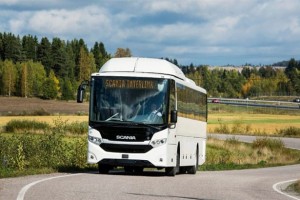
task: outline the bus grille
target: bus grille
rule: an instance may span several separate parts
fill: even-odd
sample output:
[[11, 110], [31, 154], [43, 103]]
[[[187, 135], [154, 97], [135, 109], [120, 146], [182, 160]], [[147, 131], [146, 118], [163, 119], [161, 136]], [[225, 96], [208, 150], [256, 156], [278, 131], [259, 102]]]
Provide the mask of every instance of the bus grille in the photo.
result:
[[103, 143], [99, 146], [104, 150], [108, 152], [112, 152], [129, 153], [145, 153], [152, 149], [153, 147], [150, 145], [133, 145], [115, 144], [111, 144]]

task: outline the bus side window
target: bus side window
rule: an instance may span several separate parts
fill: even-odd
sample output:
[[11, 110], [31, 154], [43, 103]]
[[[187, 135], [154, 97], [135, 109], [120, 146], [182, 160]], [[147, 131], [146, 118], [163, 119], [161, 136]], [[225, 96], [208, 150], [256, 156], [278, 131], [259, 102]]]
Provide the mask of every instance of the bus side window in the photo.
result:
[[176, 98], [175, 93], [176, 95], [175, 90], [175, 82], [174, 80], [170, 80], [170, 89], [169, 104], [169, 110], [168, 114], [169, 113], [168, 121], [170, 124], [171, 116], [171, 112], [172, 110], [176, 110]]

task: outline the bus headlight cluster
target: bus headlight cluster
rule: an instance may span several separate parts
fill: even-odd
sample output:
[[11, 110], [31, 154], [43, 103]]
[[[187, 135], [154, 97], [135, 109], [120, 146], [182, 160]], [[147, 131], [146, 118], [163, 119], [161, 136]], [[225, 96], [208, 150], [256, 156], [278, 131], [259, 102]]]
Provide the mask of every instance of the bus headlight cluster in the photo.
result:
[[163, 138], [165, 139], [160, 139], [151, 141], [151, 143], [150, 143], [153, 147], [157, 147], [162, 145], [166, 143], [167, 142], [167, 138]]
[[88, 135], [88, 140], [93, 143], [97, 145], [100, 145], [102, 143], [102, 139], [97, 137], [89, 136]]

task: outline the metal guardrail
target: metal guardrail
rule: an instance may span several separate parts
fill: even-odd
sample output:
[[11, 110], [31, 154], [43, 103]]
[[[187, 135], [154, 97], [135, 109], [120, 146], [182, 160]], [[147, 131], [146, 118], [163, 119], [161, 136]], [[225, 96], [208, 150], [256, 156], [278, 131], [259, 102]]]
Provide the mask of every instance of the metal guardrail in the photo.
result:
[[208, 98], [208, 103], [215, 103], [228, 104], [240, 106], [245, 106], [264, 107], [268, 107], [284, 109], [300, 109], [300, 103], [295, 102], [281, 101], [272, 101], [258, 100], [240, 99], [222, 98]]

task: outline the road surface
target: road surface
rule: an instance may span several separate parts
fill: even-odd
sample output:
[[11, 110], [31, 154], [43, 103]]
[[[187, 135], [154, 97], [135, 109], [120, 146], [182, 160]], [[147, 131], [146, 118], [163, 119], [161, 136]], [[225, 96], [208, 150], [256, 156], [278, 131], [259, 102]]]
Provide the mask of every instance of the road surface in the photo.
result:
[[142, 175], [126, 174], [122, 171], [114, 171], [107, 175], [100, 175], [95, 172], [76, 174], [62, 174], [38, 175], [14, 178], [0, 179], [0, 199], [3, 200], [17, 199], [19, 194], [19, 200], [25, 199], [28, 200], [54, 200], [63, 199], [68, 200], [91, 199], [111, 200], [109, 199], [125, 200], [140, 199], [138, 200], [177, 199], [208, 200], [216, 199], [223, 200], [232, 200], [236, 199], [251, 200], [257, 199], [284, 200], [292, 199], [277, 192], [273, 189], [273, 185], [279, 182], [296, 179], [300, 178], [300, 165], [289, 166], [259, 169], [242, 170], [207, 172], [199, 172], [195, 175], [178, 175], [174, 177], [166, 177], [163, 172], [146, 172]]
[[[287, 200], [296, 199], [300, 200], [300, 196], [289, 197], [279, 193], [282, 183], [292, 180], [300, 179], [300, 165], [292, 165], [288, 166], [258, 169], [223, 171], [199, 172], [195, 175], [190, 175], [184, 174], [173, 177], [164, 176], [164, 171], [146, 171], [141, 175], [127, 174], [121, 170], [111, 172], [107, 175], [101, 175], [96, 172], [73, 174], [58, 173], [45, 175], [38, 175], [14, 178], [0, 179], [0, 200], [7, 200], [14, 199], [23, 200], [54, 200], [58, 199], [71, 200], [83, 199], [120, 200], [130, 200], [134, 199], [145, 200], [163, 200], [167, 199], [181, 200], [236, 200], [234, 199], [253, 200], [259, 199], [268, 200]], [[284, 140], [286, 146], [299, 149], [300, 140], [290, 139], [292, 140]], [[241, 141], [252, 142], [256, 137], [234, 136]], [[213, 135], [219, 137], [231, 137], [227, 135]]]

